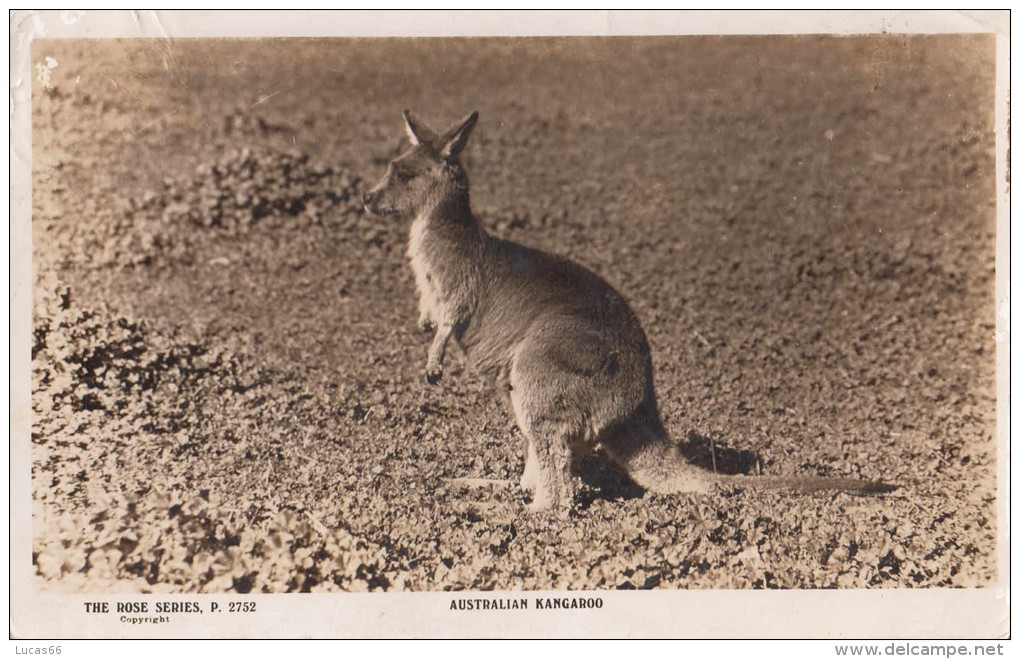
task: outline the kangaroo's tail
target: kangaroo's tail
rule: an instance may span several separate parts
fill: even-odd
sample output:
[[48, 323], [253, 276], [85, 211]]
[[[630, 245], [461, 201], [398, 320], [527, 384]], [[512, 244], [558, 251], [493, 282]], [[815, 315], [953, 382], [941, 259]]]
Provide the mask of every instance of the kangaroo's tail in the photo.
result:
[[715, 474], [688, 462], [677, 446], [672, 443], [659, 424], [636, 424], [615, 434], [602, 444], [611, 458], [623, 467], [634, 481], [649, 491], [662, 494], [705, 492], [722, 487], [745, 487], [753, 489], [786, 490], [807, 493], [830, 490], [859, 494], [880, 494], [895, 491], [898, 486], [881, 482], [847, 478], [807, 476], [752, 476]]
[[789, 490], [804, 493], [832, 490], [864, 495], [889, 493], [898, 489], [897, 485], [876, 481], [837, 477], [793, 476], [773, 476], [713, 475], [713, 480], [724, 487], [729, 485], [757, 489], [780, 490]]

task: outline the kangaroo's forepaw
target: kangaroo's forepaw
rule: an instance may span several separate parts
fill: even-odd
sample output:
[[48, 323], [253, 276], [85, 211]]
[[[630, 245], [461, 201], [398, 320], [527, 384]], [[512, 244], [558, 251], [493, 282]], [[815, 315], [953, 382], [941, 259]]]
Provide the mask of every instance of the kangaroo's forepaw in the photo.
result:
[[420, 331], [424, 333], [428, 333], [435, 330], [435, 324], [429, 318], [425, 317], [420, 317], [417, 322], [417, 325]]
[[428, 362], [425, 370], [426, 380], [429, 385], [436, 385], [441, 380], [443, 373], [442, 365], [438, 363]]

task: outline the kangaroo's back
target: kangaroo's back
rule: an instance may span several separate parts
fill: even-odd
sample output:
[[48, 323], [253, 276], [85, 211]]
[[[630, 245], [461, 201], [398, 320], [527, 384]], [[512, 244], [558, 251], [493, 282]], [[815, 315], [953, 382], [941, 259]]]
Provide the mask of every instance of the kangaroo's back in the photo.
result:
[[570, 333], [561, 338], [560, 351], [590, 354], [594, 351], [609, 353], [633, 353], [645, 361], [649, 354], [646, 338], [638, 320], [620, 294], [603, 279], [588, 269], [563, 257], [508, 241], [490, 237], [486, 242], [480, 261], [482, 285], [473, 321], [464, 332], [461, 342], [472, 361], [487, 370], [507, 367], [516, 349], [529, 336], [565, 331]]

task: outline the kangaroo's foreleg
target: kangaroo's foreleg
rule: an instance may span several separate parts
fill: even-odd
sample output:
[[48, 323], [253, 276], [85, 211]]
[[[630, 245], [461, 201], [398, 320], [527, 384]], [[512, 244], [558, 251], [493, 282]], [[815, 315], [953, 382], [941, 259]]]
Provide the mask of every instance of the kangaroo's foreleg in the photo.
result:
[[443, 373], [443, 362], [445, 357], [446, 349], [450, 339], [458, 330], [466, 325], [468, 317], [467, 312], [458, 308], [449, 312], [442, 314], [442, 318], [438, 321], [435, 334], [429, 349], [426, 366], [426, 379], [428, 383], [433, 385], [439, 382]]
[[438, 326], [429, 349], [425, 372], [427, 382], [432, 385], [438, 383], [442, 376], [443, 372], [443, 362], [447, 345], [454, 329], [452, 325], [447, 323], [442, 323]]

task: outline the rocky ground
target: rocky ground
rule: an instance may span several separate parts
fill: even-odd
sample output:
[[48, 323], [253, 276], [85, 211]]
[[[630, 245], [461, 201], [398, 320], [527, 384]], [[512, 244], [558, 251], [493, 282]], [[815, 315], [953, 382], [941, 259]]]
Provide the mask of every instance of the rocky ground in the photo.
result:
[[[985, 37], [705, 38], [592, 41], [37, 41], [33, 125], [34, 344], [32, 348], [34, 562], [41, 586], [55, 590], [254, 592], [334, 590], [959, 587], [996, 581], [993, 50]], [[465, 155], [476, 211], [493, 233], [568, 255], [602, 274], [628, 298], [649, 333], [664, 420], [694, 461], [729, 471], [855, 476], [895, 482], [902, 489], [884, 497], [735, 491], [675, 497], [648, 496], [595, 456], [579, 467], [585, 482], [569, 520], [528, 517], [515, 482], [523, 466], [521, 439], [483, 380], [454, 353], [439, 387], [424, 382], [426, 339], [415, 329], [416, 301], [404, 253], [407, 226], [365, 215], [356, 200], [401, 147], [404, 106], [441, 126], [478, 109], [482, 115]]]

